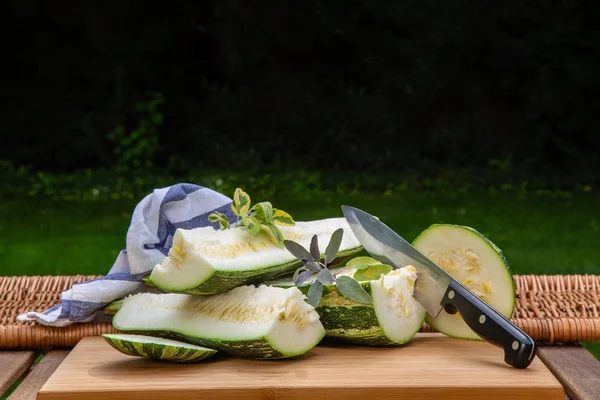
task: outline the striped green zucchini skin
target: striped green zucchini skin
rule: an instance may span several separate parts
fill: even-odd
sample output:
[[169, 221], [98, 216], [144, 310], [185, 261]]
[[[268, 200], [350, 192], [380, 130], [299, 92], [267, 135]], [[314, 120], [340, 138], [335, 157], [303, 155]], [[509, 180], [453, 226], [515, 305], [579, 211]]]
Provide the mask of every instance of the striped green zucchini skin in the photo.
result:
[[326, 335], [344, 343], [371, 346], [386, 347], [402, 345], [401, 343], [395, 342], [389, 339], [381, 327], [378, 320], [373, 307], [369, 305], [361, 305], [357, 304], [348, 306], [332, 306], [318, 305], [317, 311], [326, 330]]
[[232, 357], [248, 359], [275, 359], [288, 358], [294, 356], [289, 354], [284, 354], [274, 349], [265, 338], [233, 341], [219, 340], [188, 335], [172, 330], [158, 330], [154, 331], [146, 330], [127, 330], [126, 332], [130, 334], [150, 336], [188, 343], [199, 346], [210, 348]]
[[[326, 331], [326, 336], [344, 343], [369, 346], [386, 347], [399, 346], [409, 342], [422, 325], [425, 319], [425, 314], [423, 310], [417, 311], [421, 313], [412, 330], [400, 339], [392, 340], [384, 330], [378, 316], [373, 299], [371, 304], [362, 304], [349, 299], [339, 293], [335, 284], [323, 286], [323, 294], [316, 310]], [[377, 285], [380, 281], [362, 281], [361, 285], [364, 290], [373, 297], [373, 285]], [[303, 293], [308, 294], [309, 285], [304, 285], [299, 287]], [[388, 310], [380, 310], [379, 313], [384, 313]]]
[[136, 356], [155, 359], [166, 360], [177, 363], [196, 363], [211, 357], [218, 352], [213, 349], [191, 345], [187, 343], [171, 340], [167, 342], [153, 337], [128, 334], [102, 334], [103, 338], [115, 349], [127, 355]]

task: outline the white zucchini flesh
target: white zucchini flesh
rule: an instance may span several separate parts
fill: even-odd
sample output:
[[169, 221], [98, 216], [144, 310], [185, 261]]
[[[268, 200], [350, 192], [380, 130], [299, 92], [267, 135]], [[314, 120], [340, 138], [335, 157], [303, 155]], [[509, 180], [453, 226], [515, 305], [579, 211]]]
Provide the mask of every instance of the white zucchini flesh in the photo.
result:
[[[187, 230], [177, 229], [169, 255], [160, 263], [154, 267], [149, 279], [151, 285], [168, 292], [198, 294], [212, 294], [221, 293], [238, 286], [258, 283], [292, 271], [302, 265], [287, 249], [278, 245], [270, 231], [264, 227], [259, 233], [254, 235], [241, 227], [220, 230], [209, 227]], [[340, 228], [344, 230], [343, 239], [337, 255], [338, 258], [349, 256], [360, 251], [362, 247], [350, 228], [345, 218], [332, 218], [321, 220], [304, 222], [299, 220], [294, 226], [278, 226], [284, 238], [294, 241], [308, 249], [313, 235], [317, 234], [319, 246], [323, 256], [327, 245], [334, 231]]]
[[[501, 250], [485, 236], [473, 228], [458, 225], [444, 224], [435, 224], [421, 233], [413, 242], [414, 247], [425, 255], [443, 269], [454, 278], [466, 286], [482, 299], [506, 317], [510, 319], [513, 313], [516, 297], [514, 282], [508, 263]], [[459, 313], [452, 315], [442, 310], [435, 320], [427, 313], [426, 322], [436, 330], [452, 337], [474, 340], [482, 340], [464, 321]]]
[[416, 269], [411, 265], [398, 269], [392, 270], [387, 275], [382, 275], [378, 281], [371, 281], [371, 293], [373, 300], [373, 305], [379, 322], [386, 336], [392, 341], [398, 343], [405, 343], [411, 340], [420, 329], [423, 324], [426, 312], [419, 302], [414, 297], [414, 287], [417, 276]]
[[267, 359], [289, 357], [305, 353], [317, 345], [326, 333], [314, 308], [305, 301], [305, 297], [298, 288], [280, 288], [262, 285], [258, 287], [250, 286], [242, 286], [221, 294], [205, 296], [169, 293], [160, 294], [142, 293], [125, 298], [120, 308], [113, 318], [113, 326], [122, 332], [161, 337], [187, 342], [221, 351], [233, 357]]

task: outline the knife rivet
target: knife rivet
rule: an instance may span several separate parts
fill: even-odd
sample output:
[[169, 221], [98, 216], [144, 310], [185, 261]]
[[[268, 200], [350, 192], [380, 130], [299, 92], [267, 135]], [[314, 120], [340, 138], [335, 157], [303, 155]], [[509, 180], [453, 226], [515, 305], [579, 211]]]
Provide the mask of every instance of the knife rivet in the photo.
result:
[[453, 299], [455, 295], [455, 292], [452, 290], [448, 292], [448, 297], [449, 299]]
[[513, 350], [517, 350], [519, 346], [519, 345], [518, 341], [514, 341], [512, 344], [512, 348]]
[[479, 319], [480, 324], [481, 324], [485, 323], [486, 319], [486, 316], [485, 315], [481, 315]]

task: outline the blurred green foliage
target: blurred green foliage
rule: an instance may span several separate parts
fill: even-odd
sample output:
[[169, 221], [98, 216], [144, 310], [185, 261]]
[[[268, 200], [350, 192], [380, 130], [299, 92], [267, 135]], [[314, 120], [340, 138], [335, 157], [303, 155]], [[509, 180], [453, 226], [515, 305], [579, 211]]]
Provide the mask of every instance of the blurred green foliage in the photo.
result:
[[567, 200], [579, 193], [584, 195], [597, 192], [597, 188], [592, 181], [580, 180], [568, 177], [561, 179], [545, 176], [531, 176], [527, 174], [507, 173], [490, 168], [478, 170], [468, 168], [439, 170], [436, 174], [426, 170], [410, 169], [403, 173], [393, 171], [388, 172], [317, 170], [257, 166], [244, 169], [233, 169], [229, 168], [215, 169], [204, 168], [178, 174], [157, 170], [137, 169], [126, 167], [107, 169], [89, 169], [66, 173], [39, 172], [22, 166], [17, 167], [6, 161], [0, 161], [0, 200], [32, 198], [78, 202], [95, 202], [109, 200], [138, 200], [150, 193], [155, 189], [183, 182], [191, 183], [214, 189], [231, 197], [236, 188], [252, 189], [252, 195], [267, 199], [276, 196], [286, 196], [308, 201], [328, 199], [334, 196], [353, 196], [359, 194], [374, 194], [385, 196], [415, 192], [435, 192], [445, 196], [454, 197], [476, 190], [483, 190], [492, 195], [500, 193], [513, 193], [523, 196], [532, 196]]
[[[254, 2], [235, 0], [172, 3], [124, 2], [48, 2], [12, 0], [7, 6], [7, 28], [11, 39], [6, 50], [9, 55], [3, 88], [11, 100], [0, 112], [3, 141], [0, 159], [44, 173], [78, 170], [128, 170], [153, 167], [162, 173], [185, 174], [201, 168], [246, 168], [257, 165], [298, 167], [311, 170], [395, 171], [488, 167], [510, 173], [526, 171], [529, 175], [597, 182], [600, 141], [595, 121], [600, 109], [597, 44], [600, 40], [597, 7], [584, 2], [520, 1], [488, 2], [432, 0], [413, 2], [291, 0]], [[37, 181], [45, 189], [46, 174]]]
[[151, 170], [153, 167], [153, 161], [158, 150], [158, 131], [163, 119], [163, 117], [158, 108], [164, 103], [164, 99], [160, 93], [151, 93], [148, 100], [136, 101], [134, 110], [142, 114], [137, 126], [130, 132], [127, 131], [123, 123], [118, 124], [114, 129], [107, 134], [107, 139], [113, 143], [114, 153], [116, 160], [116, 172], [123, 175]]

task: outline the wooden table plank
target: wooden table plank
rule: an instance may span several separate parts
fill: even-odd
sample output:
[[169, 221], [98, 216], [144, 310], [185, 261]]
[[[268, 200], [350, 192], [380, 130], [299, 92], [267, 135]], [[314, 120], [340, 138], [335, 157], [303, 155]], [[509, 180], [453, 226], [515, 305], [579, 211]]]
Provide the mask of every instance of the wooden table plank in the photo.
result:
[[4, 351], [0, 353], [0, 396], [4, 394], [27, 370], [31, 364], [35, 361], [36, 355], [35, 351]]
[[45, 356], [33, 369], [7, 400], [35, 400], [39, 390], [54, 372], [71, 351], [69, 350], [55, 350], [48, 352]]
[[590, 353], [584, 348], [580, 346], [540, 346], [537, 353], [539, 357], [562, 385], [566, 393], [570, 399], [575, 400], [600, 399], [600, 362]]

